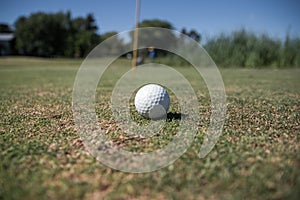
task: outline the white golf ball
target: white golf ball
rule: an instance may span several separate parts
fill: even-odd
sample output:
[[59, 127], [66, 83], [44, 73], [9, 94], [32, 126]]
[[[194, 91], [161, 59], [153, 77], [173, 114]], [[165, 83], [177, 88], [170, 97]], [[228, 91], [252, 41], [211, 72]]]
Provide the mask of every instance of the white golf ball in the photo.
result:
[[157, 119], [158, 119], [166, 117], [167, 112], [169, 108], [170, 102], [170, 98], [168, 93], [166, 89], [165, 90], [162, 86], [155, 84], [149, 84], [140, 88], [136, 94], [134, 102], [135, 106], [136, 109], [138, 113], [146, 118]]

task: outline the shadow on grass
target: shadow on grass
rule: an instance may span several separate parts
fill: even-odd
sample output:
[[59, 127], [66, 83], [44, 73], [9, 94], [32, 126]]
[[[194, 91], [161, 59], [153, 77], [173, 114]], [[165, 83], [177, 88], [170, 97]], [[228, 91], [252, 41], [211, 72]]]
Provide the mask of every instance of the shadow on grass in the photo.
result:
[[167, 121], [180, 120], [186, 117], [188, 115], [181, 113], [176, 113], [171, 112], [167, 113]]

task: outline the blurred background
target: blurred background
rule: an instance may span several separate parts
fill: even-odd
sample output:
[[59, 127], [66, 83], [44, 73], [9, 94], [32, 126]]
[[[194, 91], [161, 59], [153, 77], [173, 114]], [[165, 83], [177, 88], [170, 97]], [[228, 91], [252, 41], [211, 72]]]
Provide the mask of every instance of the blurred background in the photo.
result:
[[[153, 0], [141, 2], [140, 27], [161, 27], [175, 30], [188, 35], [204, 46], [218, 66], [258, 67], [267, 66], [277, 67], [300, 66], [300, 15], [299, 11], [300, 3], [295, 0], [269, 0], [261, 1], [257, 0], [201, 1], [166, 1]], [[92, 0], [87, 2], [76, 0], [71, 2], [66, 0], [43, 1], [29, 0], [24, 4], [22, 0], [2, 1], [0, 11], [0, 56], [17, 55], [51, 57], [84, 57], [98, 44], [111, 36], [123, 31], [132, 30], [135, 25], [135, 1], [112, 1], [108, 0], [98, 1]], [[124, 41], [120, 40], [120, 46]]]

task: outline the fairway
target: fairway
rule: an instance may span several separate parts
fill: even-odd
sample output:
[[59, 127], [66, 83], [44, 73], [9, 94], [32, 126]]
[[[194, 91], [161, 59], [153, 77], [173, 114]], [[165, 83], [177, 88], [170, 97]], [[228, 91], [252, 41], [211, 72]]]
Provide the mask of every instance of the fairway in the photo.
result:
[[[193, 145], [176, 161], [172, 165], [151, 173], [137, 174], [119, 172], [102, 164], [91, 156], [77, 134], [72, 113], [72, 93], [75, 77], [83, 59], [51, 59], [16, 57], [2, 57], [0, 63], [0, 199], [165, 199], [297, 199], [300, 195], [300, 81], [300, 68], [283, 69], [267, 68], [260, 69], [220, 68], [225, 86], [227, 98], [227, 114], [223, 132], [215, 147], [205, 158], [199, 159], [198, 152], [209, 124], [210, 110], [210, 99], [205, 85], [196, 85], [196, 76], [185, 66], [174, 68], [189, 78], [198, 98], [201, 121]], [[110, 106], [110, 97], [115, 83], [122, 74], [129, 69], [130, 61], [121, 59], [112, 65], [103, 84], [98, 84], [96, 109], [100, 124], [112, 141], [132, 151], [150, 151], [160, 148], [172, 140], [172, 134], [178, 125], [180, 118], [167, 121], [165, 133], [142, 141], [128, 139], [116, 126], [111, 115]], [[132, 111], [132, 118], [142, 124], [148, 122]], [[177, 109], [176, 104], [170, 111], [176, 113]], [[170, 98], [177, 99], [172, 93]]]

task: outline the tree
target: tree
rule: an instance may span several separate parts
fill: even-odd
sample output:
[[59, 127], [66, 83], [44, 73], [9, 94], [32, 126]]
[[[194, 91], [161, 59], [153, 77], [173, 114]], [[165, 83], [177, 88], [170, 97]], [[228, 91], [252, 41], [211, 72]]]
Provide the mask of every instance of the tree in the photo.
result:
[[47, 14], [48, 13], [37, 12], [39, 13], [34, 13], [27, 17], [22, 16], [16, 20], [15, 25], [16, 46], [19, 53], [27, 55], [42, 56], [85, 56], [99, 41], [99, 37], [96, 32], [97, 28], [93, 15], [89, 13], [85, 18], [79, 17], [72, 20], [70, 12], [64, 13], [60, 12]]
[[188, 32], [184, 27], [181, 31], [181, 33], [186, 35], [190, 37], [195, 40], [195, 41], [200, 42], [202, 37], [201, 38], [201, 34], [199, 33], [194, 29], [193, 29]]
[[166, 21], [157, 19], [152, 19], [154, 20], [145, 20], [140, 23], [139, 22], [139, 26], [140, 28], [151, 27], [157, 27], [169, 29], [174, 29], [173, 25], [170, 23]]
[[98, 28], [95, 24], [95, 20], [92, 14], [87, 14], [86, 18], [80, 17], [74, 18], [71, 22], [71, 31], [70, 35], [71, 39], [70, 46], [72, 46], [73, 52], [71, 53], [77, 57], [82, 57], [86, 55], [92, 48], [100, 42], [100, 37], [96, 32]]
[[110, 32], [107, 32], [103, 34], [100, 36], [101, 40], [101, 42], [119, 33], [116, 32], [114, 31]]
[[113, 31], [111, 32], [107, 32], [103, 34], [100, 36], [101, 40], [101, 42], [105, 41], [106, 42], [101, 44], [102, 46], [103, 44], [102, 49], [105, 49], [105, 53], [104, 51], [101, 51], [101, 55], [104, 56], [115, 56], [120, 54], [124, 50], [125, 46], [125, 45], [122, 39], [117, 37], [113, 37], [115, 38], [112, 40], [106, 40], [109, 39], [111, 37], [116, 36], [118, 33]]
[[86, 25], [86, 30], [89, 31], [93, 32], [97, 31], [98, 28], [96, 24], [95, 25], [95, 20], [93, 14], [89, 13], [89, 15], [88, 13], [85, 19]]
[[47, 14], [39, 12], [32, 14], [29, 18], [24, 17], [20, 17], [15, 23], [16, 31], [15, 30], [16, 41], [16, 45], [20, 53], [38, 56], [51, 56], [62, 55], [64, 51], [66, 44], [66, 40], [68, 32], [67, 27], [67, 21], [66, 16], [62, 13], [51, 14]]
[[[144, 34], [139, 34], [139, 42], [138, 42], [140, 46], [151, 47], [163, 46], [167, 48], [169, 48], [176, 45], [176, 36], [172, 33], [168, 31], [166, 31], [162, 29], [154, 29], [151, 31], [145, 31]], [[174, 28], [172, 24], [167, 21], [156, 19], [152, 19], [154, 20], [145, 20], [140, 23], [139, 22], [139, 27], [142, 28], [152, 27], [157, 28], [173, 29]], [[158, 56], [164, 56], [168, 54], [168, 52], [159, 49], [155, 49], [157, 57]], [[138, 51], [141, 54], [143, 54], [143, 56], [146, 56], [148, 51], [146, 49]], [[132, 42], [133, 40], [133, 34], [131, 34]]]

